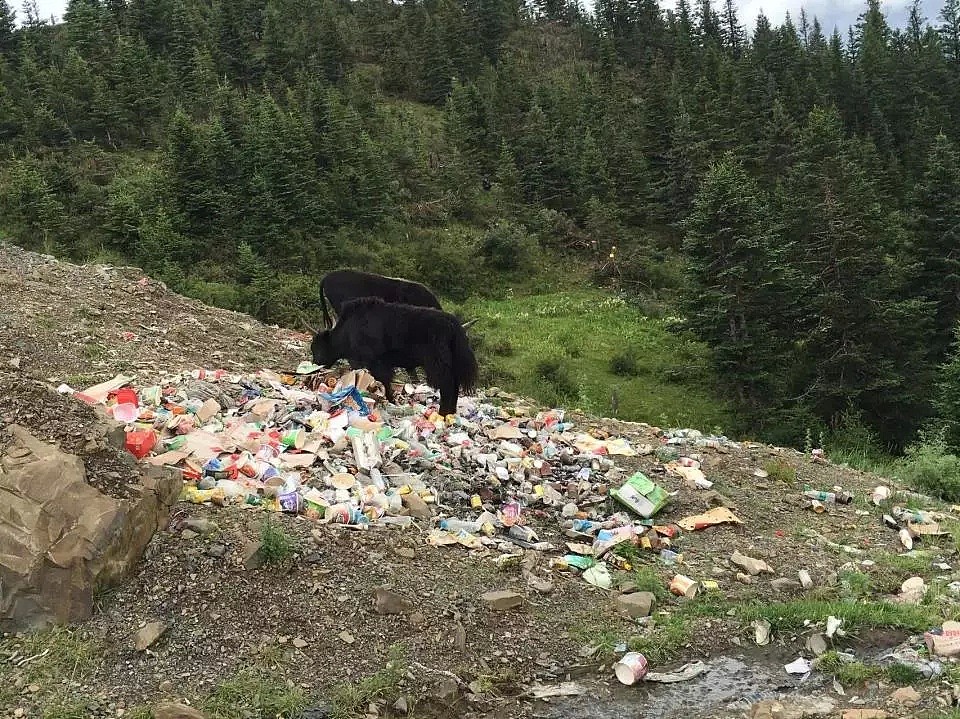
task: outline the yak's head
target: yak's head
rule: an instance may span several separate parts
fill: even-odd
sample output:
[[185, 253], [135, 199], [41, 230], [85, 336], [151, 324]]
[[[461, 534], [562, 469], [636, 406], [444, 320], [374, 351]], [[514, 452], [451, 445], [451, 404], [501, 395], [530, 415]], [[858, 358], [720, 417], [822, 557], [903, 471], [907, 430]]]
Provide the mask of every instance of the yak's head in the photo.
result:
[[331, 330], [323, 330], [315, 334], [311, 344], [311, 351], [314, 363], [326, 367], [332, 366], [339, 359], [335, 354], [332, 344], [331, 337]]

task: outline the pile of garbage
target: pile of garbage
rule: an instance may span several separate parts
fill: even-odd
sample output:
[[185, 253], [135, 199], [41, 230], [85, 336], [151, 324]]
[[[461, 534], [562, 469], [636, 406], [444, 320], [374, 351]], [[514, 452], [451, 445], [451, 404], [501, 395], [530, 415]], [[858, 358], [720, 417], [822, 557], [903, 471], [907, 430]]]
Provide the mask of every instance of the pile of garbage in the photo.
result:
[[[333, 372], [304, 362], [296, 371], [235, 375], [222, 370], [196, 370], [164, 377], [155, 385], [136, 388], [125, 375], [79, 392], [63, 385], [59, 390], [105, 410], [113, 419], [126, 425], [126, 448], [141, 461], [176, 468], [185, 480], [181, 501], [222, 505], [233, 504], [305, 516], [316, 521], [362, 531], [377, 526], [428, 522], [427, 540], [431, 545], [500, 550], [504, 564], [519, 558], [518, 548], [560, 552], [549, 564], [554, 570], [580, 572], [586, 581], [608, 589], [612, 584], [609, 568], [631, 568], [618, 546], [656, 553], [666, 565], [682, 564], [683, 558], [674, 545], [681, 532], [741, 521], [725, 506], [668, 525], [653, 518], [671, 499], [667, 491], [640, 471], [628, 475], [614, 462], [617, 457], [657, 454], [663, 470], [681, 478], [692, 490], [710, 489], [696, 453], [681, 456], [676, 445], [719, 447], [734, 444], [728, 440], [688, 430], [662, 432], [661, 447], [639, 446], [595, 428], [581, 433], [559, 408], [536, 412], [529, 404], [495, 389], [477, 397], [461, 398], [458, 416], [438, 416], [436, 391], [424, 385], [405, 384], [398, 405], [377, 404], [380, 387], [365, 371]], [[563, 549], [540, 539], [535, 526], [556, 520], [566, 540]], [[677, 595], [693, 597], [702, 584], [679, 574], [670, 586]]]

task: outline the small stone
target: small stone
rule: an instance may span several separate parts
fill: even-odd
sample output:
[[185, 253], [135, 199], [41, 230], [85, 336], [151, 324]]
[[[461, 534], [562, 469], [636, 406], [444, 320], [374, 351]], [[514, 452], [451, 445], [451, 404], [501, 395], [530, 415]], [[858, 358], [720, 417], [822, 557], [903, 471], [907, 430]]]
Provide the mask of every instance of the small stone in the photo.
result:
[[348, 645], [352, 645], [355, 641], [355, 637], [348, 631], [344, 631], [338, 634], [338, 636], [344, 643]]
[[808, 590], [812, 588], [814, 583], [811, 576], [807, 570], [798, 570], [798, 578], [801, 585], [804, 590]]
[[190, 529], [184, 529], [181, 533], [181, 537], [185, 540], [190, 540], [194, 539], [199, 536], [199, 533], [194, 531]]
[[434, 692], [434, 698], [442, 704], [448, 706], [453, 706], [459, 698], [460, 690], [458, 683], [453, 679], [444, 679], [439, 683]]
[[173, 691], [174, 685], [172, 681], [168, 680], [165, 680], [159, 684], [159, 691], [165, 693], [169, 693]]
[[396, 700], [392, 706], [393, 710], [400, 714], [408, 714], [408, 702], [405, 696], [401, 696]]
[[752, 584], [753, 580], [751, 576], [743, 573], [736, 573], [736, 580], [741, 583], [746, 585]]
[[806, 642], [806, 648], [816, 656], [820, 656], [826, 652], [828, 648], [828, 645], [825, 636], [822, 634], [819, 633], [809, 636]]
[[419, 495], [413, 492], [401, 496], [403, 506], [407, 509], [408, 514], [417, 518], [426, 519], [430, 519], [433, 515], [432, 511], [429, 506]]
[[842, 715], [842, 719], [888, 719], [891, 715], [886, 711], [878, 709], [846, 709]]
[[921, 695], [913, 686], [907, 686], [898, 689], [890, 696], [890, 700], [895, 703], [909, 708], [917, 705], [921, 700]]
[[207, 555], [216, 558], [221, 558], [227, 553], [227, 548], [224, 544], [214, 543], [207, 547], [206, 552]]
[[298, 649], [303, 649], [308, 646], [308, 642], [298, 637], [293, 640], [293, 645]]
[[748, 574], [752, 576], [756, 576], [762, 572], [773, 573], [775, 572], [765, 561], [752, 558], [742, 554], [736, 550], [730, 558], [731, 563], [741, 568]]
[[19, 719], [20, 718], [24, 716], [25, 712], [25, 710], [21, 707], [19, 707], [14, 710], [14, 716]]
[[770, 582], [771, 587], [776, 591], [781, 593], [785, 593], [798, 591], [801, 589], [801, 585], [799, 581], [788, 578], [777, 578]]
[[138, 631], [135, 635], [135, 647], [137, 651], [144, 651], [156, 642], [160, 637], [168, 628], [168, 624], [159, 621], [149, 623]]
[[482, 601], [487, 605], [488, 609], [495, 611], [507, 611], [523, 605], [524, 597], [519, 593], [507, 590], [501, 590], [499, 591], [489, 591], [481, 596]]
[[426, 624], [426, 618], [422, 613], [418, 612], [413, 612], [408, 617], [408, 621], [411, 626], [418, 627], [422, 626]]
[[243, 566], [248, 570], [253, 570], [261, 567], [264, 562], [264, 558], [262, 554], [262, 543], [257, 541], [247, 542], [247, 544], [244, 549], [243, 556]]
[[901, 586], [901, 592], [896, 599], [901, 603], [917, 605], [922, 601], [928, 589], [923, 578], [914, 576], [904, 581]]
[[374, 589], [374, 611], [378, 614], [382, 615], [401, 614], [408, 614], [412, 609], [411, 604], [399, 594], [384, 588], [380, 587]]
[[396, 547], [394, 551], [398, 555], [405, 558], [410, 559], [414, 559], [416, 555], [414, 548], [404, 547]]
[[616, 604], [619, 612], [631, 618], [645, 617], [650, 615], [651, 609], [655, 605], [656, 599], [654, 594], [650, 592], [636, 592], [629, 594], [621, 595], [616, 598]]
[[640, 589], [635, 582], [631, 581], [625, 581], [620, 585], [619, 590], [624, 595], [633, 593], [638, 591]]
[[183, 522], [184, 529], [188, 529], [203, 535], [211, 534], [219, 529], [218, 525], [213, 521], [209, 519], [200, 517], [192, 517]]
[[9, 366], [15, 369], [20, 369], [21, 365], [21, 357], [15, 357], [9, 360]]
[[197, 710], [189, 706], [178, 703], [164, 703], [153, 708], [153, 715], [154, 719], [204, 719], [204, 715]]
[[32, 684], [27, 687], [27, 688], [30, 693], [36, 693], [40, 691], [40, 686], [36, 684]]
[[554, 589], [554, 585], [552, 582], [534, 577], [528, 578], [528, 586], [538, 593], [545, 595], [552, 593]]
[[318, 545], [323, 545], [325, 541], [325, 537], [323, 533], [318, 529], [313, 529], [311, 532], [311, 537], [314, 542]]

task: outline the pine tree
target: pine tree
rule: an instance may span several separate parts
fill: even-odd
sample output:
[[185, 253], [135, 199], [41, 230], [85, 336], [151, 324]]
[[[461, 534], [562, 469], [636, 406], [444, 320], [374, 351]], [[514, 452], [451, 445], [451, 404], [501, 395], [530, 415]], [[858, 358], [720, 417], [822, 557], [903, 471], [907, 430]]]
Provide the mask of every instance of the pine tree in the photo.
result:
[[733, 56], [738, 58], [743, 52], [747, 45], [747, 41], [746, 34], [743, 27], [739, 21], [736, 12], [736, 8], [733, 0], [725, 0], [723, 19], [722, 35], [725, 48], [729, 49]]
[[7, 0], [0, 0], [0, 57], [12, 58], [16, 50], [17, 40], [15, 32], [16, 28], [16, 13]]
[[953, 142], [941, 134], [936, 137], [927, 157], [924, 173], [914, 192], [912, 207], [914, 237], [910, 255], [922, 265], [916, 281], [916, 294], [932, 302], [935, 308], [935, 331], [927, 344], [936, 363], [944, 362], [960, 316], [960, 156]]
[[776, 280], [777, 250], [782, 244], [773, 229], [771, 214], [760, 190], [741, 165], [730, 159], [725, 159], [710, 168], [698, 189], [689, 218], [683, 223], [686, 230], [684, 250], [688, 260], [687, 270], [692, 290], [687, 296], [687, 316], [691, 329], [712, 348], [718, 373], [740, 406], [755, 417], [771, 402], [779, 366], [779, 342], [769, 321], [778, 307], [771, 290]]
[[493, 134], [486, 104], [478, 88], [472, 83], [465, 85], [455, 81], [446, 106], [445, 115], [445, 135], [453, 142], [468, 165], [467, 171], [476, 175], [488, 175], [494, 171], [494, 154], [497, 143]]
[[797, 364], [804, 370], [793, 391], [825, 421], [836, 422], [851, 404], [861, 410], [885, 442], [902, 443], [928, 413], [933, 368], [924, 354], [922, 337], [929, 329], [929, 307], [905, 293], [907, 266], [892, 259], [902, 232], [896, 217], [885, 210], [880, 193], [857, 159], [864, 154], [855, 142], [846, 140], [839, 115], [834, 109], [814, 109], [799, 137], [794, 163], [785, 182], [782, 197], [786, 240], [793, 249], [790, 264], [799, 280], [791, 284], [791, 298], [785, 305], [799, 347], [803, 347]]

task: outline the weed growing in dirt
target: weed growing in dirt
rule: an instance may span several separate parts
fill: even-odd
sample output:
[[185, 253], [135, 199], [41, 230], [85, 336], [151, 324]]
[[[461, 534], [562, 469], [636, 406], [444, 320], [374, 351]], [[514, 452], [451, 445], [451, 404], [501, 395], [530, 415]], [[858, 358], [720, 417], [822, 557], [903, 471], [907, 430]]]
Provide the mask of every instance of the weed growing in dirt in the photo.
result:
[[214, 690], [202, 703], [202, 709], [205, 715], [211, 719], [231, 719], [242, 716], [292, 717], [309, 703], [306, 696], [297, 686], [291, 686], [280, 676], [264, 670], [247, 668], [240, 671], [232, 677], [219, 684]]
[[915, 667], [904, 664], [893, 664], [886, 668], [886, 677], [892, 683], [899, 686], [903, 686], [914, 685], [918, 683], [926, 681], [926, 679], [920, 670]]
[[872, 679], [876, 679], [883, 675], [884, 671], [879, 666], [869, 665], [859, 661], [850, 661], [843, 658], [837, 651], [828, 651], [819, 657], [816, 662], [818, 670], [832, 675], [839, 683], [845, 686], [859, 686]]
[[75, 699], [62, 699], [58, 698], [47, 702], [43, 710], [43, 719], [87, 719], [90, 713], [84, 701]]
[[650, 663], [654, 665], [672, 660], [681, 654], [684, 646], [690, 641], [691, 631], [688, 619], [680, 614], [669, 616], [663, 623], [656, 626], [651, 634], [644, 636], [636, 636], [631, 638], [628, 643], [631, 650], [643, 653]]
[[786, 483], [791, 482], [795, 482], [797, 477], [796, 470], [782, 459], [775, 459], [765, 463], [763, 468], [768, 474], [770, 479]]
[[296, 548], [296, 541], [286, 533], [283, 528], [268, 516], [264, 521], [261, 527], [261, 553], [266, 563], [281, 563], [289, 559], [293, 554]]
[[885, 602], [861, 600], [857, 602], [841, 601], [820, 601], [804, 599], [785, 603], [751, 604], [740, 607], [738, 613], [740, 620], [746, 622], [756, 619], [767, 619], [775, 631], [797, 631], [803, 628], [805, 621], [823, 622], [831, 615], [843, 619], [845, 631], [873, 628], [899, 628], [918, 632], [928, 630], [932, 621], [936, 621], [927, 608]]
[[342, 684], [335, 688], [331, 697], [333, 708], [331, 715], [336, 719], [348, 719], [376, 699], [385, 698], [389, 701], [394, 700], [399, 694], [399, 685], [406, 673], [408, 666], [405, 647], [395, 644], [390, 648], [388, 661], [383, 669], [355, 684]]
[[670, 597], [663, 580], [655, 570], [650, 567], [644, 566], [635, 568], [633, 575], [630, 580], [636, 585], [638, 591], [644, 591], [654, 593], [659, 603]]
[[844, 571], [839, 573], [839, 580], [841, 588], [841, 594], [844, 599], [855, 600], [870, 596], [874, 592], [874, 588], [870, 575], [856, 571]]

